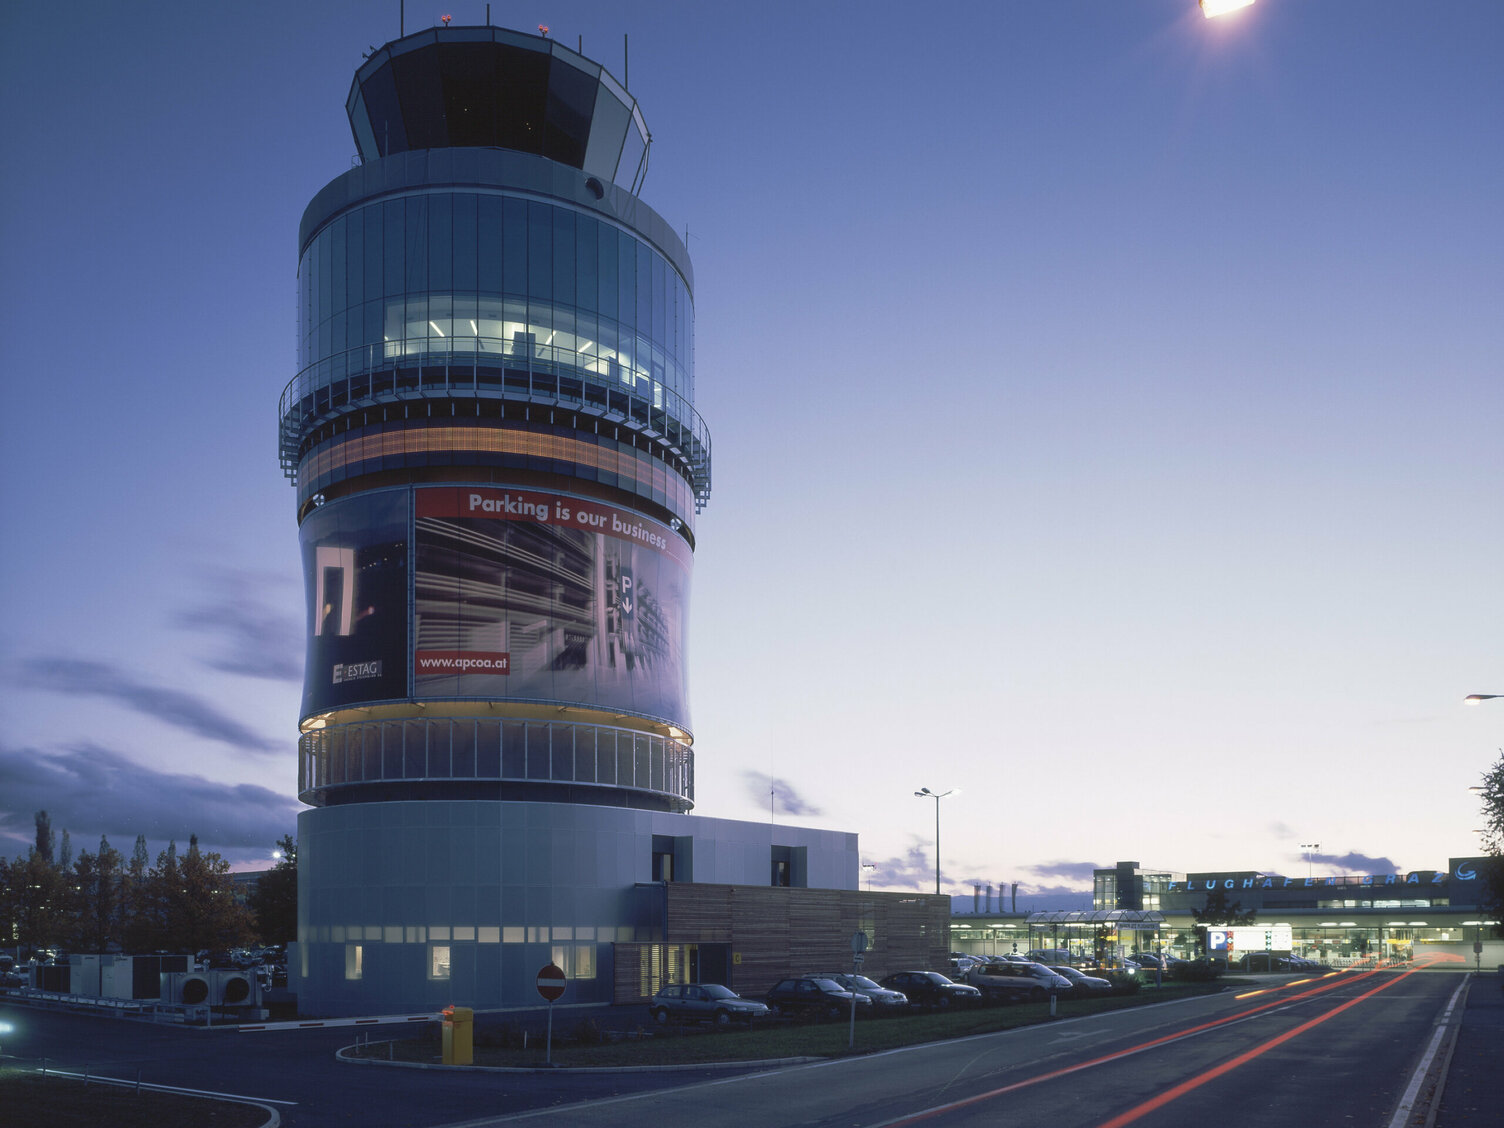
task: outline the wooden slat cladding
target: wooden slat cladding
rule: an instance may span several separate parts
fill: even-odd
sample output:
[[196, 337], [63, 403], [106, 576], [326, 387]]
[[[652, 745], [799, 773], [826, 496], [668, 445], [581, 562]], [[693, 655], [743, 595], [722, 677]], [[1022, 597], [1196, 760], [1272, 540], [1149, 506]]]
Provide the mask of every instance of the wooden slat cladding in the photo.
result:
[[[948, 965], [950, 912], [949, 897], [921, 894], [670, 882], [666, 887], [666, 945], [730, 944], [733, 964], [732, 985], [738, 992], [756, 996], [787, 975], [851, 969], [851, 935], [866, 930], [872, 942], [862, 971], [875, 979], [894, 971], [912, 969], [946, 970]], [[617, 944], [613, 994], [617, 1002], [640, 1001], [642, 944]]]

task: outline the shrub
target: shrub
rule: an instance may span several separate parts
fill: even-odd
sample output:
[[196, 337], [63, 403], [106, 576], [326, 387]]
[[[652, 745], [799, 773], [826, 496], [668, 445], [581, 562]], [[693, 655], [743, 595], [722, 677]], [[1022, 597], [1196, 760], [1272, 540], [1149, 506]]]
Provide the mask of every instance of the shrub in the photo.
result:
[[582, 1020], [576, 1024], [572, 1032], [572, 1041], [578, 1045], [600, 1045], [608, 1041], [605, 1031], [597, 1020], [591, 1018]]
[[473, 1044], [478, 1047], [518, 1050], [524, 1048], [525, 1038], [523, 1029], [517, 1022], [507, 1022], [496, 1026], [476, 1027], [473, 1036]]
[[1217, 979], [1221, 973], [1221, 967], [1204, 958], [1200, 958], [1193, 960], [1174, 964], [1174, 979], [1190, 982], [1208, 982]]

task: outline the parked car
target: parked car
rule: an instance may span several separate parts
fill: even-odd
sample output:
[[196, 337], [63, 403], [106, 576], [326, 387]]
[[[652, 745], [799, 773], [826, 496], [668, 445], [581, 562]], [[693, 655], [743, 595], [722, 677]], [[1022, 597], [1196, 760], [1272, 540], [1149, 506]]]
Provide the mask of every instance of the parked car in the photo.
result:
[[866, 996], [872, 1001], [874, 1013], [890, 1013], [907, 1009], [908, 999], [902, 992], [886, 988], [866, 976], [848, 973], [822, 973], [820, 977], [832, 980], [845, 990], [853, 991]]
[[858, 1014], [871, 1009], [873, 1001], [865, 995], [846, 990], [833, 980], [823, 976], [784, 978], [768, 992], [766, 998], [769, 1009], [776, 1014], [802, 1014], [835, 1017], [848, 1013], [855, 997]]
[[1279, 958], [1269, 951], [1247, 951], [1229, 962], [1229, 968], [1247, 972], [1270, 972], [1279, 969]]
[[980, 990], [988, 998], [1003, 1001], [1041, 1001], [1051, 994], [1066, 995], [1072, 992], [1072, 982], [1041, 964], [1001, 961], [993, 964], [973, 968], [966, 974], [966, 982]]
[[981, 992], [976, 988], [967, 984], [955, 982], [939, 972], [925, 971], [904, 971], [891, 974], [880, 981], [880, 986], [903, 993], [911, 1004], [941, 1009], [945, 1009], [958, 1004], [971, 1004], [981, 1001]]
[[1073, 995], [1080, 996], [1109, 993], [1114, 989], [1112, 983], [1104, 978], [1088, 975], [1068, 965], [1056, 965], [1049, 969], [1071, 982]]
[[743, 998], [723, 985], [707, 983], [666, 985], [653, 996], [650, 1006], [651, 1015], [659, 1025], [665, 1025], [672, 1019], [698, 1020], [707, 1019], [720, 1026], [727, 1026], [734, 1019], [751, 1019], [769, 1015], [769, 1008], [760, 1002]]
[[1279, 970], [1305, 972], [1327, 970], [1325, 965], [1307, 958], [1292, 955], [1280, 958], [1276, 961], [1276, 965]]
[[1142, 952], [1133, 954], [1132, 960], [1142, 968], [1149, 971], [1159, 970], [1163, 971], [1165, 967], [1164, 960], [1160, 956], [1150, 953]]

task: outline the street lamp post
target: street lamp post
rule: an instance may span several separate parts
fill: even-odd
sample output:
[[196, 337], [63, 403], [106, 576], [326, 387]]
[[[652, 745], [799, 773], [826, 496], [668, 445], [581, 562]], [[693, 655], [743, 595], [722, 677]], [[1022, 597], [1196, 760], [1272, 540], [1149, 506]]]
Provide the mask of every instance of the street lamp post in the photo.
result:
[[1467, 704], [1476, 705], [1488, 700], [1504, 698], [1504, 695], [1498, 694], [1472, 694], [1467, 696], [1464, 700]]
[[959, 794], [959, 789], [950, 789], [941, 793], [936, 793], [927, 788], [923, 788], [914, 793], [915, 797], [926, 798], [933, 798], [935, 802], [935, 835], [936, 853], [935, 864], [936, 868], [935, 891], [937, 895], [941, 893], [940, 823], [940, 807], [939, 800], [950, 795]]
[[1320, 849], [1320, 843], [1310, 843], [1308, 844], [1301, 844], [1301, 848], [1307, 852], [1308, 868], [1308, 882], [1312, 878], [1312, 851]]

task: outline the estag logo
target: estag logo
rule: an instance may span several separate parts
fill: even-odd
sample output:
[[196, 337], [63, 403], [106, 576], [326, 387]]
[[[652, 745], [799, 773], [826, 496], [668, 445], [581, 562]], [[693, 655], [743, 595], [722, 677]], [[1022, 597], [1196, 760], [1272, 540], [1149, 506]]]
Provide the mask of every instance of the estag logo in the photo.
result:
[[346, 681], [353, 681], [380, 677], [382, 672], [382, 661], [373, 661], [346, 663], [338, 663], [333, 666], [333, 684], [339, 684]]

